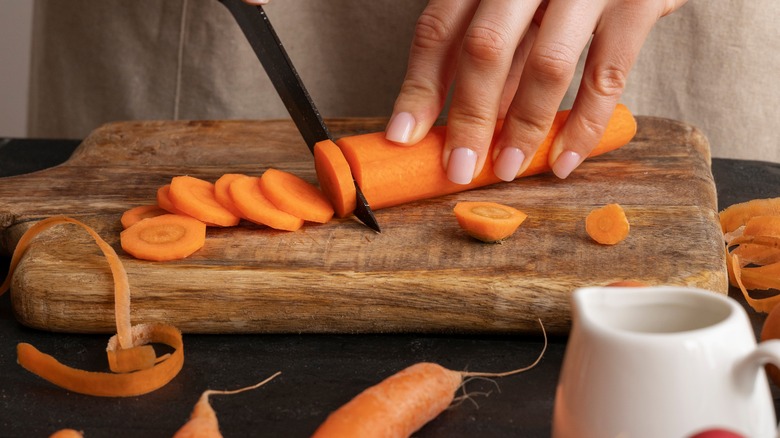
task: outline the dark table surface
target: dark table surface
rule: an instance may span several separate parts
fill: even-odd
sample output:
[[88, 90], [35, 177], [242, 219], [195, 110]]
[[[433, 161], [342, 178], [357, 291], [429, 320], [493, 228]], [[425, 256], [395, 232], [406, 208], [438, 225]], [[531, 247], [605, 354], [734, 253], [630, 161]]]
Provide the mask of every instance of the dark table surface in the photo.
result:
[[[148, 395], [126, 398], [102, 398], [79, 395], [57, 388], [21, 368], [16, 362], [15, 345], [26, 341], [71, 366], [104, 371], [107, 335], [79, 335], [43, 332], [22, 327], [13, 317], [8, 293], [0, 298], [0, 437], [44, 437], [61, 428], [73, 428], [84, 431], [86, 437], [169, 437], [186, 421], [201, 392], [207, 389], [232, 389], [253, 384], [280, 370], [282, 375], [260, 389], [232, 396], [212, 396], [223, 436], [308, 437], [327, 414], [369, 386], [417, 361], [433, 361], [454, 370], [499, 371], [517, 368], [533, 362], [543, 347], [542, 336], [394, 335], [185, 335], [185, 367], [171, 383]], [[548, 349], [539, 365], [524, 374], [492, 381], [471, 381], [466, 388], [472, 397], [449, 409], [414, 435], [420, 437], [545, 437], [550, 435], [555, 389], [566, 344], [566, 337], [551, 338]], [[780, 165], [766, 162], [714, 159], [711, 167], [717, 184], [719, 208], [752, 199], [780, 196]], [[73, 140], [0, 139], [0, 178], [53, 166], [65, 160], [80, 142]], [[764, 316], [747, 309], [757, 331]], [[9, 259], [0, 257], [0, 278], [4, 278]], [[729, 294], [745, 305], [740, 292], [732, 288]]]

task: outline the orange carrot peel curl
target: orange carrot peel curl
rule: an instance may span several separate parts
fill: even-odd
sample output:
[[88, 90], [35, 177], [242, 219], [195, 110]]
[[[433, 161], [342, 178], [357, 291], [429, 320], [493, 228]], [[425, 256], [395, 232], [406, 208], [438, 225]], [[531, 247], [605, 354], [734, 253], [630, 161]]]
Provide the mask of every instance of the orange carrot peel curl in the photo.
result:
[[758, 199], [733, 205], [720, 212], [720, 221], [726, 247], [726, 259], [730, 283], [740, 288], [748, 304], [756, 311], [766, 313], [770, 312], [774, 306], [780, 302], [780, 294], [762, 298], [754, 298], [750, 296], [749, 290], [780, 290], [780, 197], [771, 199]]
[[500, 373], [466, 372], [450, 370], [434, 363], [424, 362], [415, 364], [391, 376], [374, 386], [368, 388], [340, 408], [329, 415], [313, 434], [313, 438], [356, 438], [360, 437], [389, 438], [401, 438], [410, 436], [450, 406], [454, 400], [456, 391], [464, 384], [464, 379], [471, 377], [505, 377], [526, 371], [538, 364], [546, 351], [547, 343], [546, 333], [542, 324], [545, 343], [541, 353], [531, 365], [515, 370]]
[[[113, 397], [135, 396], [153, 391], [165, 385], [177, 375], [183, 366], [183, 344], [181, 332], [173, 326], [162, 324], [143, 324], [132, 326], [130, 320], [130, 294], [128, 277], [123, 265], [113, 248], [86, 224], [68, 217], [58, 216], [39, 221], [22, 236], [12, 256], [8, 275], [0, 288], [0, 295], [9, 290], [14, 272], [35, 236], [58, 224], [70, 223], [80, 226], [88, 232], [100, 248], [109, 263], [114, 281], [115, 311], [117, 334], [109, 340], [107, 350], [109, 364], [112, 372], [93, 372], [72, 368], [61, 363], [27, 343], [20, 343], [17, 347], [18, 361], [21, 366], [42, 378], [71, 391], [89, 395]], [[157, 357], [150, 343], [166, 344], [174, 349], [173, 353]]]
[[[446, 195], [501, 182], [493, 170], [492, 160], [487, 160], [483, 169], [470, 184], [462, 185], [450, 182], [441, 163], [446, 130], [446, 126], [436, 126], [419, 142], [412, 146], [400, 146], [385, 139], [383, 132], [344, 137], [336, 142], [347, 163], [352, 175], [345, 171], [343, 165], [320, 163], [317, 169], [322, 191], [330, 197], [340, 217], [354, 208], [354, 204], [349, 208], [343, 207], [343, 199], [354, 199], [352, 176], [359, 185], [366, 199], [374, 210], [399, 205], [404, 203]], [[601, 140], [589, 156], [593, 157], [619, 148], [629, 143], [636, 133], [637, 125], [632, 113], [620, 103], [615, 109]], [[519, 177], [543, 173], [550, 170], [549, 154], [554, 138], [568, 119], [569, 109], [557, 113], [547, 136], [540, 146], [527, 169]], [[319, 161], [342, 159], [334, 157], [338, 154], [332, 147], [314, 158]], [[502, 128], [499, 121], [496, 133]], [[338, 176], [332, 173], [338, 172], [343, 174]]]

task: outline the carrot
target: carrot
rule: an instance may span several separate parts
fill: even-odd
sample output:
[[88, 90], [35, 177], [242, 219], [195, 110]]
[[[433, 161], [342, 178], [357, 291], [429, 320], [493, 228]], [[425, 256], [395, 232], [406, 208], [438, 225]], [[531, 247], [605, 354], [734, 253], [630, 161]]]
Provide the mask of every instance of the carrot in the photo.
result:
[[243, 213], [243, 217], [252, 222], [268, 226], [275, 229], [290, 231], [294, 231], [300, 228], [303, 224], [304, 220], [283, 211], [279, 209], [266, 198], [260, 188], [258, 177], [248, 176], [234, 180], [229, 187], [229, 192], [233, 200], [236, 207]]
[[83, 433], [74, 429], [62, 429], [57, 431], [48, 437], [50, 438], [83, 438]]
[[500, 242], [511, 236], [523, 221], [527, 218], [526, 214], [512, 207], [492, 202], [464, 202], [457, 203], [453, 210], [459, 225], [470, 236], [487, 243], [495, 243]]
[[120, 219], [120, 221], [124, 229], [128, 228], [132, 225], [143, 219], [158, 216], [169, 213], [170, 212], [154, 204], [150, 205], [144, 205], [135, 207], [128, 210], [123, 213]]
[[262, 175], [259, 182], [262, 193], [269, 200], [279, 209], [307, 221], [319, 223], [326, 223], [333, 217], [334, 210], [330, 202], [316, 186], [291, 173], [275, 169], [269, 168]]
[[349, 216], [355, 208], [356, 202], [356, 190], [348, 162], [337, 145], [329, 139], [315, 143], [314, 153], [315, 169], [320, 186], [324, 194], [332, 203], [336, 216], [343, 218]]
[[438, 415], [452, 403], [456, 392], [468, 377], [503, 377], [519, 373], [532, 368], [540, 361], [547, 347], [547, 338], [542, 325], [545, 341], [544, 347], [537, 360], [527, 367], [502, 373], [467, 372], [450, 370], [434, 363], [423, 362], [412, 365], [365, 390], [350, 401], [329, 415], [313, 434], [313, 438], [344, 438], [361, 437], [383, 438], [408, 437]]
[[169, 213], [176, 214], [184, 216], [188, 216], [187, 214], [175, 207], [173, 203], [170, 198], [170, 184], [166, 184], [158, 188], [156, 195], [156, 200], [159, 207], [169, 212]]
[[[89, 226], [77, 220], [62, 216], [40, 220], [22, 235], [13, 253], [8, 275], [0, 287], [0, 296], [8, 290], [15, 270], [35, 236], [56, 225], [68, 223], [80, 226], [94, 239], [106, 258], [114, 280], [115, 313], [117, 333], [108, 340], [107, 352], [117, 353], [122, 350], [136, 350], [129, 355], [119, 354], [114, 355], [116, 368], [135, 371], [120, 374], [79, 370], [65, 365], [27, 343], [17, 344], [17, 361], [25, 369], [58, 386], [82, 394], [113, 397], [142, 395], [162, 387], [175, 377], [183, 367], [183, 346], [181, 334], [175, 327], [163, 324], [152, 324], [130, 325], [130, 298], [129, 283], [125, 269], [113, 248], [106, 242]], [[148, 348], [136, 349], [154, 343], [165, 344], [173, 348], [174, 352], [155, 358], [153, 364], [147, 360]]]
[[232, 173], [228, 173], [223, 175], [214, 183], [215, 195], [217, 202], [228, 210], [237, 217], [241, 218], [243, 215], [235, 205], [229, 192], [229, 187], [231, 183], [237, 179], [247, 175]]
[[629, 235], [630, 226], [623, 209], [619, 204], [612, 203], [593, 210], [588, 214], [585, 221], [586, 231], [593, 240], [604, 245], [614, 245], [624, 240]]
[[[493, 172], [492, 161], [488, 159], [482, 171], [469, 185], [456, 184], [449, 181], [441, 164], [446, 127], [439, 126], [433, 128], [423, 140], [411, 147], [400, 147], [384, 138], [384, 133], [374, 133], [341, 138], [337, 142], [350, 166], [351, 171], [370, 205], [375, 210], [413, 201], [445, 195], [500, 182]], [[622, 104], [617, 106], [601, 141], [591, 153], [591, 157], [605, 153], [627, 144], [636, 133], [636, 122], [630, 111]], [[548, 155], [553, 141], [570, 113], [567, 109], [557, 114], [547, 137], [540, 146], [531, 163], [521, 176], [534, 175], [549, 171]], [[327, 193], [337, 192], [337, 188], [322, 188]]]
[[780, 290], [780, 198], [758, 199], [733, 205], [720, 212], [720, 221], [724, 237], [729, 282], [740, 289], [747, 303], [757, 312], [769, 313], [780, 301], [780, 295], [773, 295], [757, 299], [750, 296], [749, 290]]
[[240, 218], [233, 214], [216, 200], [214, 184], [208, 181], [189, 176], [176, 176], [171, 180], [169, 195], [174, 207], [188, 215], [207, 223], [219, 226], [233, 226], [239, 224]]
[[230, 395], [258, 388], [278, 376], [282, 372], [277, 372], [268, 378], [254, 385], [247, 387], [229, 391], [211, 390], [207, 390], [202, 393], [191, 414], [189, 421], [182, 426], [174, 435], [173, 438], [221, 438], [222, 436], [219, 430], [218, 420], [215, 412], [208, 401], [209, 395]]
[[193, 217], [170, 214], [166, 214], [138, 222], [120, 233], [120, 242], [123, 249], [129, 254], [139, 259], [157, 261], [167, 261], [185, 258], [192, 254], [204, 246], [206, 234], [206, 225]]

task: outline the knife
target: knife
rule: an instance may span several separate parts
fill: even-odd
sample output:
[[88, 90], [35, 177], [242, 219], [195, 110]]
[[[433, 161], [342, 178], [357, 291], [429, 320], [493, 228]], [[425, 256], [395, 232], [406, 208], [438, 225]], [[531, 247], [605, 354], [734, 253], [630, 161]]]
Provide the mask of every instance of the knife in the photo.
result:
[[[334, 140], [286, 52], [262, 7], [250, 5], [241, 0], [219, 0], [231, 13], [252, 47], [307, 145], [312, 152], [316, 143], [323, 140]], [[381, 231], [375, 216], [357, 183], [353, 178], [356, 190], [356, 205], [353, 214], [366, 225], [377, 232]]]

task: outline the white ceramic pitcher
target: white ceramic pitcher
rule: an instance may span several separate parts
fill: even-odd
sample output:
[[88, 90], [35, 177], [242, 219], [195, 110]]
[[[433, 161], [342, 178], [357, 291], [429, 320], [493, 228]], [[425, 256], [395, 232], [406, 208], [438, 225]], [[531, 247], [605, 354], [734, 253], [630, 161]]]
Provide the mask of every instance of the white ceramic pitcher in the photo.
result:
[[748, 437], [777, 437], [775, 411], [763, 365], [768, 361], [780, 365], [780, 341], [767, 341], [757, 345], [747, 314], [734, 299], [709, 291], [682, 287], [604, 288], [577, 289], [572, 296], [573, 323], [556, 392], [552, 435], [557, 438], [572, 437], [584, 438], [687, 437], [706, 429], [724, 428]]

